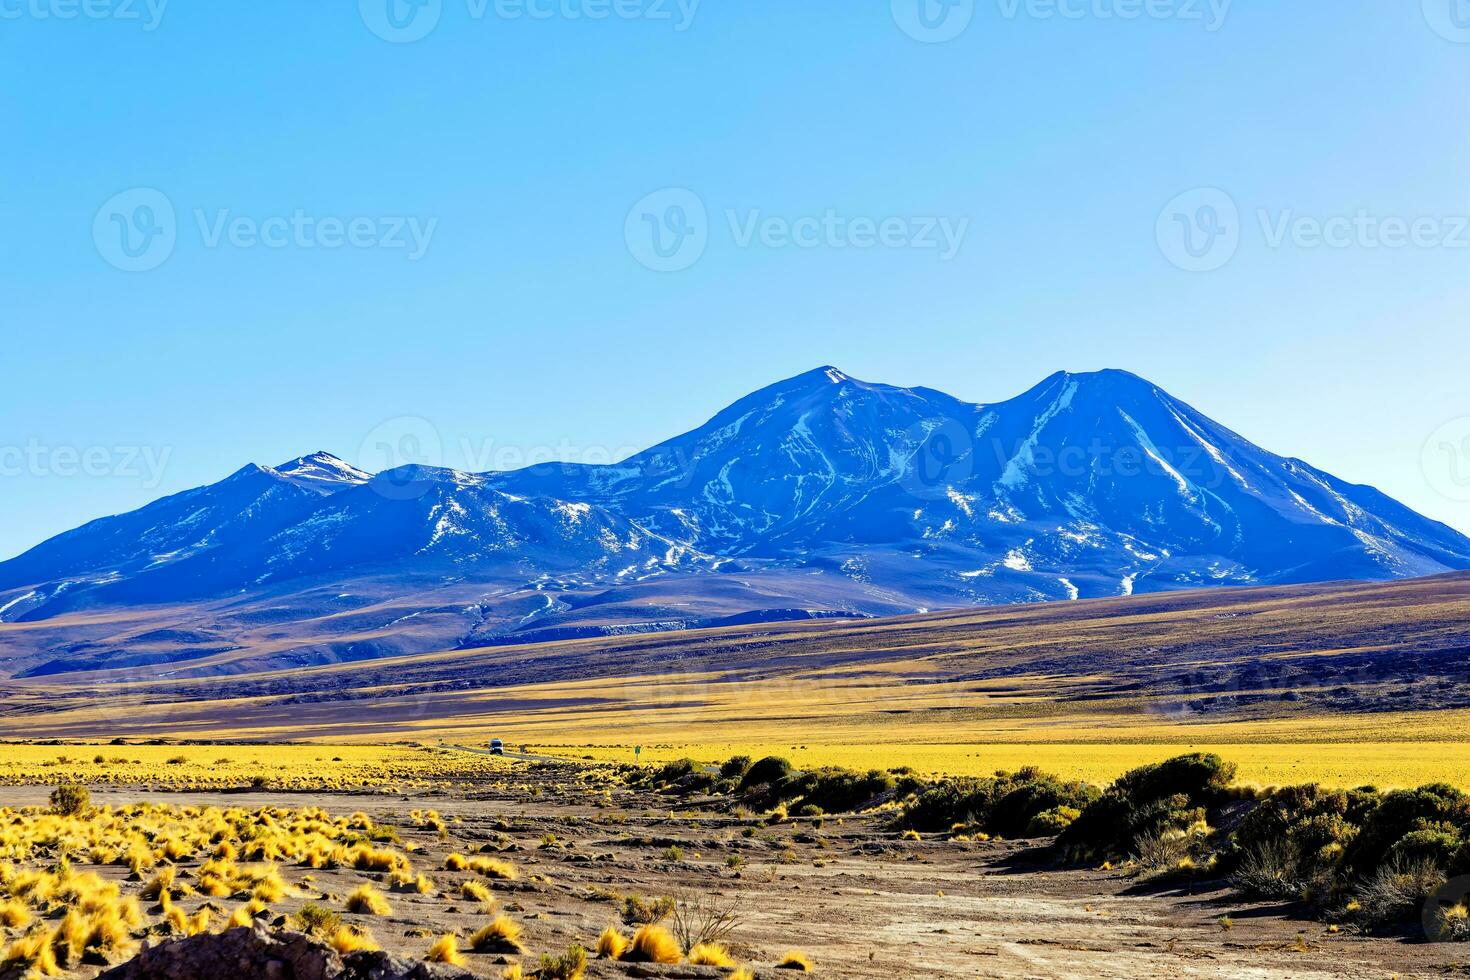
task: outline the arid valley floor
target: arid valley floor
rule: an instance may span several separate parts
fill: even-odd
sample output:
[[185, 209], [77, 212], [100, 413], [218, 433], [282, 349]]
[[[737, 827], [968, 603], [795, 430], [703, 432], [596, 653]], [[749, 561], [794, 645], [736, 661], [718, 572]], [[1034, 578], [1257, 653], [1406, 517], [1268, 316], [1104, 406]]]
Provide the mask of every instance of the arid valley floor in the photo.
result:
[[[1470, 575], [1407, 582], [1202, 592], [1033, 607], [979, 609], [892, 620], [789, 624], [465, 650], [256, 673], [243, 661], [211, 674], [143, 667], [0, 681], [0, 976], [95, 976], [137, 948], [252, 924], [311, 932], [346, 949], [369, 943], [418, 962], [431, 951], [481, 977], [581, 975], [538, 959], [585, 947], [587, 977], [784, 977], [803, 959], [817, 977], [1436, 978], [1470, 971], [1470, 945], [1425, 942], [1416, 911], [1470, 859], [1470, 741]], [[1170, 778], [1133, 778], [1119, 814], [1149, 831], [1096, 851], [1048, 849], [1123, 773], [1199, 752], [1221, 756], [1173, 790]], [[670, 930], [694, 912], [719, 913], [728, 967], [596, 956], [652, 921]], [[789, 758], [785, 798], [711, 775], [731, 756]], [[1238, 887], [1274, 837], [1316, 841]], [[92, 806], [64, 817], [50, 795], [67, 784], [89, 787]], [[0, 645], [18, 637], [34, 647], [47, 623], [0, 625]], [[1032, 799], [1029, 820], [1003, 833], [1009, 799]], [[511, 758], [488, 756], [489, 739], [505, 739]], [[1369, 928], [1364, 903], [1389, 909]], [[919, 821], [931, 796], [949, 808]]]
[[[462, 945], [497, 913], [524, 927], [525, 962], [580, 942], [590, 950], [607, 927], [633, 931], [625, 907], [627, 896], [696, 898], [734, 908], [739, 923], [728, 939], [729, 952], [761, 977], [787, 976], [774, 965], [791, 949], [807, 954], [816, 976], [839, 978], [933, 977], [1310, 978], [1449, 976], [1463, 970], [1462, 947], [1362, 936], [1297, 917], [1278, 905], [1241, 900], [1212, 882], [1197, 888], [1144, 888], [1126, 871], [1049, 867], [1028, 853], [1034, 842], [959, 842], [934, 835], [912, 840], [887, 827], [884, 814], [773, 823], [756, 815], [734, 813], [718, 799], [683, 800], [600, 782], [596, 771], [575, 763], [493, 763], [477, 759], [453, 788], [419, 789], [411, 793], [149, 792], [146, 786], [109, 786], [94, 792], [95, 805], [117, 807], [145, 800], [180, 807], [322, 809], [398, 837], [380, 848], [401, 854], [433, 882], [425, 891], [394, 891], [386, 871], [303, 867], [285, 859], [277, 863], [286, 888], [264, 916], [293, 915], [309, 903], [335, 911], [387, 949], [417, 960], [439, 936], [457, 935]], [[216, 928], [242, 902], [198, 894], [204, 855], [180, 858], [175, 903], [189, 915], [210, 908]], [[633, 965], [593, 959], [588, 976], [729, 977], [730, 971], [706, 967]], [[449, 854], [477, 855], [484, 849], [514, 867], [515, 881], [444, 869]], [[345, 912], [347, 896], [364, 884], [373, 884], [389, 905], [384, 915]], [[79, 859], [75, 872], [94, 872], [135, 896], [145, 886], [117, 865], [91, 867]], [[466, 953], [469, 969], [493, 978], [522, 955]], [[0, 792], [7, 807], [46, 806], [47, 788], [9, 788]], [[443, 833], [411, 817], [432, 808], [444, 822]], [[157, 913], [145, 913], [146, 925], [160, 939], [170, 933]], [[466, 897], [464, 882], [481, 883], [490, 895], [484, 902]], [[102, 967], [83, 964], [73, 975], [94, 976]]]

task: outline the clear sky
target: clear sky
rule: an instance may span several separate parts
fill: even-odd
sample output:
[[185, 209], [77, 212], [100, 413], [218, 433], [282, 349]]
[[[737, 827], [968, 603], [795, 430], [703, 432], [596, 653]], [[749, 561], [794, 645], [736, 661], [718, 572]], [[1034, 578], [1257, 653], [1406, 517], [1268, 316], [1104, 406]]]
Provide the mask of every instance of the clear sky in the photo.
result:
[[1424, 512], [1470, 531], [1470, 328], [1470, 169], [1470, 26], [1446, 0], [1210, 4], [1208, 0], [817, 0], [417, 0], [194, 2], [148, 0], [0, 0], [0, 557], [81, 522], [224, 476], [246, 462], [277, 463], [320, 448], [372, 466], [380, 444], [420, 447], [446, 465], [493, 468], [545, 453], [584, 460], [623, 454], [699, 424], [730, 401], [762, 385], [828, 362], [861, 379], [934, 387], [977, 402], [1011, 397], [1058, 369], [1130, 368], [1264, 446], [1383, 489]]

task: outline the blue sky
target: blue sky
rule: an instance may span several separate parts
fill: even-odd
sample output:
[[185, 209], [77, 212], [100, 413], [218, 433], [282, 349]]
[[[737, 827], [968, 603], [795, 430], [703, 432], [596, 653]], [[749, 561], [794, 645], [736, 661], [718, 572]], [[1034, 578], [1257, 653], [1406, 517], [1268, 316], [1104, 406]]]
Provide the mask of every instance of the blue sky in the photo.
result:
[[[526, 458], [616, 456], [687, 429], [759, 386], [827, 362], [863, 379], [933, 387], [979, 402], [1013, 396], [1057, 369], [1130, 368], [1266, 447], [1387, 491], [1422, 511], [1469, 531], [1470, 231], [1466, 231], [1470, 12], [1444, 2], [1243, 4], [1191, 0], [980, 0], [946, 10], [934, 0], [796, 4], [763, 0], [432, 0], [396, 34], [383, 1], [184, 3], [174, 0], [0, 0], [1, 212], [0, 557], [89, 519], [222, 477], [248, 460], [272, 464], [321, 448], [372, 465], [378, 444], [416, 439], [447, 466], [502, 465]], [[660, 258], [647, 220], [681, 248]], [[703, 232], [679, 240], [675, 203]]]

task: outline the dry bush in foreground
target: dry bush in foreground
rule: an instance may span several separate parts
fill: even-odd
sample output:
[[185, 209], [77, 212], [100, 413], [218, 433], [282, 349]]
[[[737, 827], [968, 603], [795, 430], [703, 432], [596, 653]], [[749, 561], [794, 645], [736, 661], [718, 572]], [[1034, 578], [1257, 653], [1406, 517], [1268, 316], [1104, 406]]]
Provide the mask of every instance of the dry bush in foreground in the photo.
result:
[[673, 931], [683, 951], [690, 951], [699, 946], [724, 944], [743, 922], [740, 895], [725, 897], [715, 895], [680, 895], [674, 902], [672, 910]]

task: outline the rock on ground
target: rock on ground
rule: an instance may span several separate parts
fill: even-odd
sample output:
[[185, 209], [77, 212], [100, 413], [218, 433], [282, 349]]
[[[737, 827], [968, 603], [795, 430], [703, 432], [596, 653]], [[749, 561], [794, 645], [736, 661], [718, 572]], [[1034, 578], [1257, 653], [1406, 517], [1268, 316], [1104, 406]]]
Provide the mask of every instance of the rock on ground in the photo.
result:
[[259, 924], [252, 928], [241, 927], [218, 934], [205, 934], [167, 942], [145, 950], [130, 961], [102, 974], [99, 980], [220, 980], [226, 978], [273, 980], [476, 980], [473, 974], [457, 968], [401, 959], [382, 952], [355, 952], [344, 958], [318, 939], [300, 933], [272, 931]]

